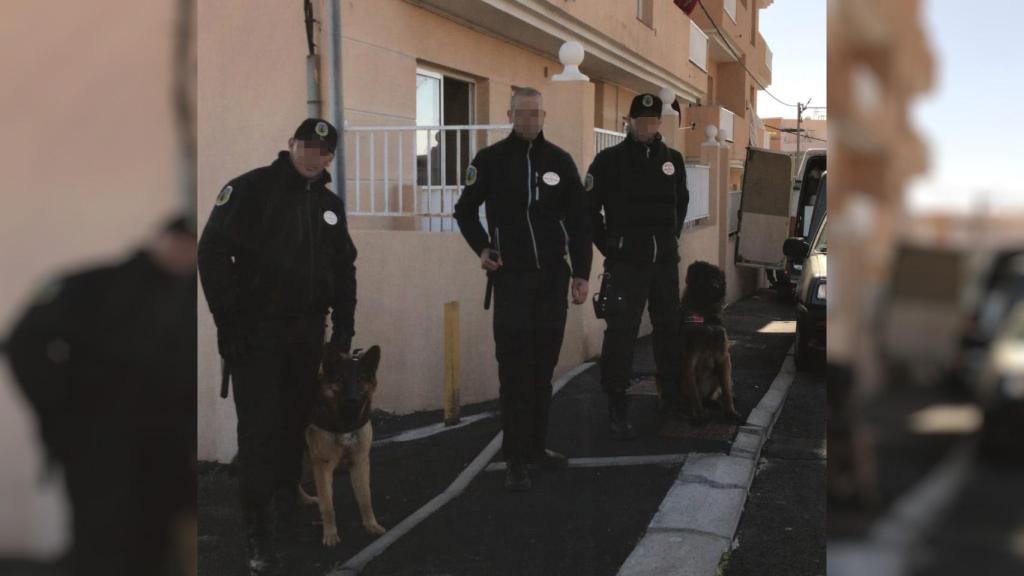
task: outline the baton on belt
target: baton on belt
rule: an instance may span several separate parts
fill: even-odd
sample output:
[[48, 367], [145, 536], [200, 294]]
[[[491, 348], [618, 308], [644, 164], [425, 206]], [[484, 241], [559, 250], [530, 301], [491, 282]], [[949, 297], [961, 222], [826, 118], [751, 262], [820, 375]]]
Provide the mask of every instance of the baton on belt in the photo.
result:
[[[488, 270], [487, 275], [487, 281], [485, 290], [484, 305], [484, 309], [488, 310], [490, 307], [493, 289], [494, 276], [494, 272]], [[499, 252], [491, 248], [488, 253], [488, 258], [494, 262], [498, 262], [500, 258]]]
[[487, 310], [490, 308], [491, 301], [493, 289], [493, 275], [490, 271], [487, 274], [487, 281], [485, 290], [484, 305], [484, 309]]
[[228, 398], [230, 372], [230, 367], [228, 363], [222, 358], [222, 371], [222, 377], [220, 391], [220, 398]]

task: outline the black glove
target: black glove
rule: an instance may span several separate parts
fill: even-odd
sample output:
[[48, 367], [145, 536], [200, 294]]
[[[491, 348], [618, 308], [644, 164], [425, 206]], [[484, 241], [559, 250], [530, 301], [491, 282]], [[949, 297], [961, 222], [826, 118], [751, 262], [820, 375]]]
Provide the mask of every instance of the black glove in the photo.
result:
[[247, 350], [246, 340], [237, 320], [229, 316], [220, 316], [215, 318], [217, 329], [217, 333], [218, 349], [221, 357], [230, 364], [238, 361], [245, 357]]

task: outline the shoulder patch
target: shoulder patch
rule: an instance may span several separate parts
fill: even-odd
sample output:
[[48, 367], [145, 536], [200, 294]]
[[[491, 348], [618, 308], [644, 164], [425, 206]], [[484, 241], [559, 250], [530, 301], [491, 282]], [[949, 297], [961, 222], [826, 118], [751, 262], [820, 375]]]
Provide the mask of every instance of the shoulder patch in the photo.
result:
[[233, 187], [230, 185], [226, 185], [218, 195], [215, 202], [215, 206], [221, 206], [225, 204], [229, 201], [233, 191]]
[[474, 185], [477, 180], [477, 170], [475, 166], [471, 164], [467, 169], [466, 174], [466, 179], [465, 184], [468, 186]]
[[584, 187], [585, 187], [585, 191], [591, 191], [594, 186], [594, 178], [592, 174], [588, 172], [586, 175]]

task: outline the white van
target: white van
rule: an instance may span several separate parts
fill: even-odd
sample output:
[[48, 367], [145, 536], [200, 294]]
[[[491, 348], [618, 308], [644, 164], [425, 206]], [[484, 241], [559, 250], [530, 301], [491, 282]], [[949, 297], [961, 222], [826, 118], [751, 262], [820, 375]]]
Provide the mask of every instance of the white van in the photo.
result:
[[795, 158], [791, 154], [748, 147], [744, 170], [736, 252], [736, 265], [765, 269], [770, 282], [791, 291], [793, 284], [789, 277], [800, 270], [788, 263], [783, 251], [783, 244], [790, 236], [808, 239], [822, 179], [826, 170], [826, 149], [808, 149]]

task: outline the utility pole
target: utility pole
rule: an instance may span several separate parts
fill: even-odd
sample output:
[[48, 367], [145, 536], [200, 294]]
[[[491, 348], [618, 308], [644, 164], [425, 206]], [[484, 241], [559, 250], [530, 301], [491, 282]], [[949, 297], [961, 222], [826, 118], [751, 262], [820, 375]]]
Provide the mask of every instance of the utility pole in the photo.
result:
[[800, 153], [800, 123], [802, 122], [804, 113], [804, 105], [800, 104], [800, 102], [797, 102], [797, 157], [799, 163]]
[[808, 107], [812, 99], [808, 99], [807, 103], [803, 104], [799, 102], [797, 104], [797, 128], [796, 133], [797, 137], [796, 144], [796, 155], [799, 159], [800, 149], [800, 141], [802, 130], [801, 126], [802, 122], [802, 114]]

